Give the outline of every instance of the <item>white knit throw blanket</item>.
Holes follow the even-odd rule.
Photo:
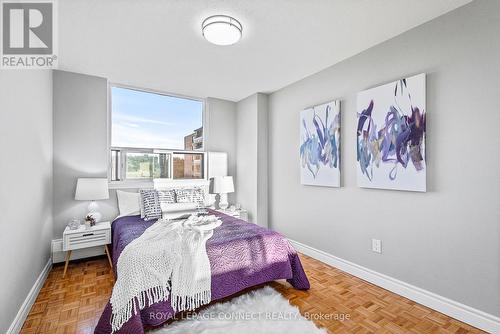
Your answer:
[[[222,223],[214,216],[197,217],[192,216],[186,220],[173,222],[164,220],[160,220],[147,229],[143,234],[125,247],[118,260],[117,267],[117,280],[113,289],[111,300],[112,312],[111,324],[113,333],[118,331],[130,318],[141,310],[154,304],[166,300],[170,297],[172,307],[175,312],[188,310],[192,310],[211,301],[211,273],[210,264],[206,250],[206,242],[213,234],[213,230]]]

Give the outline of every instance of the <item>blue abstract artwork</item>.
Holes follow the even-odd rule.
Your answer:
[[[340,101],[337,100],[313,107],[302,111],[300,117],[300,149],[301,171],[301,183],[305,185],[309,185],[335,187],[340,187],[340,148],[341,126]]]

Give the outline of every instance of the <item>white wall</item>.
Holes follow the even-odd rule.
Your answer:
[[[269,97],[270,185],[270,224],[272,228],[295,240],[342,258],[495,315],[500,316],[500,153],[499,109],[500,47],[497,36],[500,29],[500,2],[484,0],[474,2],[274,93]],[[356,92],[406,76],[427,72],[427,101],[428,123],[427,131],[428,193],[359,189],[356,184]],[[306,107],[337,98],[342,99],[342,157],[343,189],[305,186],[300,185],[299,162],[299,112]],[[371,253],[371,238],[382,239],[383,254]]]
[[[268,95],[259,93],[257,95],[257,155],[256,159],[257,165],[257,218],[256,222],[262,226],[268,227],[268,125],[269,121],[268,116]]]
[[[15,317],[18,311],[50,257],[50,242],[52,235],[52,76],[50,71],[40,70],[0,70],[0,149],[1,153],[0,168],[0,210],[2,214],[2,232],[0,236],[0,266],[2,270],[0,277],[0,333],[5,333]]]
[[[268,198],[267,179],[268,133],[267,129],[268,117],[268,96],[259,92],[242,100],[237,103],[237,131],[236,135],[237,141],[237,178],[235,188],[237,196],[237,202],[242,204],[242,207],[249,211],[249,220],[263,226],[268,226],[267,220],[268,216],[267,209]]]
[[[74,217],[82,219],[87,212],[88,201],[74,201],[74,195],[77,178],[82,177],[107,177],[108,160],[107,137],[107,105],[108,101],[107,80],[103,78],[64,71],[53,71],[54,139],[54,238],[61,238],[65,227],[70,219]],[[110,201],[100,201],[99,204],[105,220],[115,218],[117,212]]]
[[[257,95],[255,94],[237,103],[237,131],[236,135],[237,141],[237,176],[235,186],[237,202],[242,204],[243,208],[248,209],[248,217],[250,221],[256,221],[257,203],[257,191],[256,187],[257,173],[257,165],[256,161],[257,153],[257,134],[256,130],[257,126]]]
[[[231,101],[224,100],[213,98],[206,98],[206,120],[205,128],[207,141],[205,144],[206,151],[217,152],[226,152],[228,156],[228,175],[233,176],[236,181],[236,171],[236,103]],[[233,193],[229,195],[229,201],[232,205],[236,199],[236,195]]]

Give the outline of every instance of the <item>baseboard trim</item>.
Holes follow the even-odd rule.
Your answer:
[[[23,303],[20,308],[17,314],[8,330],[7,329],[7,334],[18,334],[21,330],[24,323],[40,291],[43,286],[46,279],[50,271],[52,266],[52,262],[50,257],[45,266],[32,287]]]
[[[500,318],[490,314],[428,291],[375,271],[340,258],[296,241],[288,239],[297,251],[316,259],[385,289],[405,297],[454,318],[470,325],[491,333],[500,333]]]

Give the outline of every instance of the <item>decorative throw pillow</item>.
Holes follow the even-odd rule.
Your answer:
[[[205,199],[204,192],[203,190],[199,188],[195,188],[193,191],[193,201],[194,203],[203,204],[205,203]]]
[[[178,204],[179,203],[193,203],[204,204],[204,193],[202,189],[198,188],[193,188],[195,189],[176,189],[175,192]]]
[[[145,217],[144,210],[144,208],[143,204],[142,197],[139,192],[139,196],[140,210],[140,217],[143,218]]]
[[[160,202],[160,207],[162,211],[163,212],[167,206],[171,205],[175,203],[175,191],[173,190],[157,190],[159,202]]]
[[[160,204],[170,204],[175,203],[175,191],[171,189],[172,190],[157,190],[158,194],[158,199],[159,197]]]
[[[148,221],[148,220],[161,218],[162,213],[158,196],[158,192],[154,189],[141,189],[140,192],[143,207],[144,211],[144,220]]]

